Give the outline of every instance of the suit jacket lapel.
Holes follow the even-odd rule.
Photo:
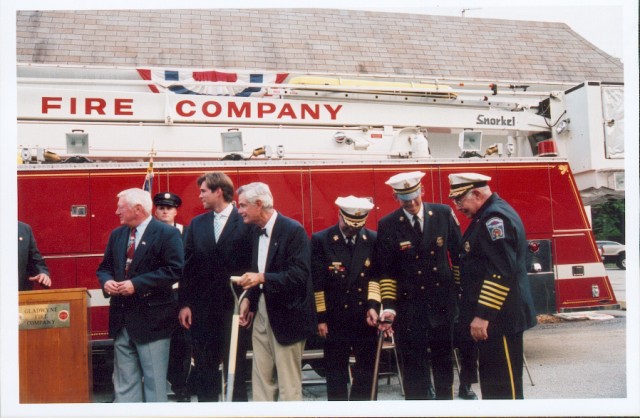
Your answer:
[[[350,281],[356,281],[359,274],[362,266],[363,266],[369,252],[368,251],[370,244],[363,228],[359,233],[357,241],[352,255],[350,269],[350,273],[349,277]]]
[[[431,217],[428,205],[425,203],[423,203],[423,224],[421,241],[421,245],[422,247],[426,247],[428,237],[432,237],[432,233],[431,235],[428,230],[431,226],[430,217]]]
[[[271,235],[265,266],[265,272],[267,272],[276,253],[278,249],[279,245],[279,240],[282,233],[282,220],[279,214],[276,218],[272,231],[272,237]]]
[[[138,245],[135,250],[133,259],[131,265],[129,269],[131,271],[135,268],[140,261],[144,259],[147,252],[152,242],[154,242],[156,234],[158,233],[158,227],[157,220],[152,219],[147,226],[140,240]]]
[[[223,241],[225,241],[228,237],[232,235],[233,231],[237,228],[237,223],[239,220],[242,221],[240,216],[237,212],[237,209],[234,207],[220,235],[217,245],[221,245]],[[213,220],[212,223],[213,225]]]

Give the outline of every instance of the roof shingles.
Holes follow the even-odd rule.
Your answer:
[[[133,66],[150,66],[180,68],[244,68],[252,70],[393,74],[441,77],[543,81],[582,82],[586,79],[617,82],[623,82],[623,66],[619,60],[598,49],[562,23],[518,21],[327,9],[210,9],[206,10],[142,10],[18,11],[17,16],[17,61],[25,63],[42,63]]]

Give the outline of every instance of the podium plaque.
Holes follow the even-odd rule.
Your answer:
[[[19,292],[19,371],[20,403],[75,403],[92,402],[93,383],[90,338],[89,295],[85,288],[71,289],[41,290]]]

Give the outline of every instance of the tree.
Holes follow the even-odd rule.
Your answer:
[[[620,200],[614,200],[608,201],[600,205],[594,206],[592,209],[593,232],[597,240],[610,240],[625,243],[625,199]]]

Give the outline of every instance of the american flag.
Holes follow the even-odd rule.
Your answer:
[[[259,87],[236,86],[230,85],[202,84],[196,85],[195,82],[219,82],[248,84],[249,83],[265,83],[282,84],[288,76],[288,73],[266,73],[236,72],[232,73],[213,70],[194,71],[188,70],[136,69],[143,80],[154,81],[148,85],[151,91],[157,93],[164,92],[168,90],[178,94],[212,95],[248,97],[263,97],[266,93],[266,89]]]
[[[152,192],[152,188],[154,175],[153,168],[153,153],[150,157],[146,175],[145,178],[142,189],[149,192],[150,193]]]

